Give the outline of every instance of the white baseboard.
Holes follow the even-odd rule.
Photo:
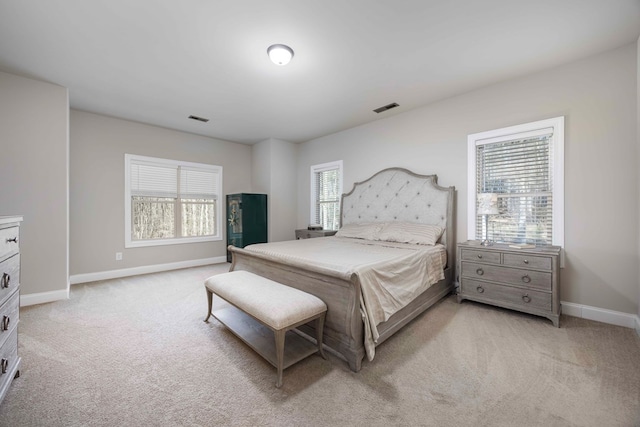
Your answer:
[[[562,314],[601,322],[635,329],[640,336],[640,317],[637,315],[615,311],[589,306],[561,301],[562,310]]]
[[[70,276],[67,289],[40,293],[24,294],[20,294],[20,305],[21,307],[69,299],[69,285],[116,278],[145,274],[199,266],[222,263],[226,262],[226,256],[218,257],[210,258],[146,266],[92,273],[75,275]]]
[[[69,298],[69,287],[65,290],[52,291],[40,293],[26,294],[20,294],[20,305],[21,307],[51,302],[60,300],[64,300]]]
[[[145,266],[114,270],[93,273],[79,274],[70,276],[70,284],[77,284],[110,279],[132,276],[136,275],[153,273],[178,269],[214,264],[222,263],[226,262],[226,256],[217,257],[202,259],[185,261],[170,263]]]

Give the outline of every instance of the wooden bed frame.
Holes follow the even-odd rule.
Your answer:
[[[454,187],[439,187],[436,175],[420,175],[401,168],[390,168],[381,171],[364,181],[355,183],[351,192],[342,195],[341,206],[341,224],[399,221],[441,225],[445,230],[440,240],[447,250],[447,265],[444,272],[445,278],[432,286],[405,307],[377,326],[380,335],[376,345],[380,344],[413,319],[453,290],[454,242]],[[357,274],[341,278],[331,271],[318,267],[300,268],[277,262],[241,248],[229,247],[233,257],[231,270],[245,270],[315,295],[324,301],[328,307],[324,330],[324,343],[330,350],[346,360],[353,371],[358,372],[365,354],[364,341],[364,326],[360,310],[361,289]],[[315,336],[315,329],[310,323],[298,328],[311,337]]]

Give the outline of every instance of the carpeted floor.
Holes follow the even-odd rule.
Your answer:
[[[23,308],[19,328],[19,352],[23,361],[21,373],[0,407],[0,426],[395,426],[640,426],[640,338],[630,329],[564,316],[558,330],[548,320],[469,302],[459,304],[450,296],[416,319],[378,348],[374,362],[364,362],[361,372],[352,373],[345,362],[329,354],[329,361],[314,355],[285,370],[283,388],[275,389],[275,369],[216,321],[202,322],[207,310],[203,280],[228,269],[226,264],[72,286],[70,300]]]

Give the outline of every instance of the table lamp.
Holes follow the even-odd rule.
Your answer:
[[[495,215],[499,214],[497,202],[498,195],[495,193],[478,193],[477,196],[477,201],[478,205],[477,210],[477,215],[482,215],[484,222],[484,238],[482,241],[482,246],[489,246],[493,243],[489,241],[488,236],[488,219],[489,215]]]

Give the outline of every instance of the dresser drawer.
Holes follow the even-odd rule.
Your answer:
[[[17,227],[10,227],[8,228],[0,229],[0,259],[8,257],[19,252],[19,240],[18,242],[19,228]]]
[[[462,249],[462,260],[471,261],[479,261],[500,264],[501,260],[501,254],[498,252],[492,252],[479,250],[467,249]]]
[[[0,308],[0,346],[2,346],[7,338],[13,331],[16,327],[19,321],[19,292],[16,291]]]
[[[0,346],[0,389],[2,389],[5,383],[9,382],[13,379],[19,360],[17,353],[17,328],[14,328],[10,335],[1,348]]]
[[[2,304],[11,293],[19,286],[20,280],[20,255],[16,254],[10,258],[0,263],[0,304]]]
[[[552,286],[552,277],[551,273],[527,270],[490,265],[468,262],[462,262],[462,276],[475,279],[479,279],[534,288],[551,291]]]
[[[462,292],[473,298],[490,300],[492,303],[501,302],[539,310],[552,311],[552,297],[549,293],[537,291],[529,289],[524,289],[466,279],[461,282]]]
[[[503,264],[506,265],[524,268],[531,268],[542,269],[546,270],[551,271],[552,267],[552,259],[549,257],[544,257],[532,255],[518,254],[505,253],[503,256]]]

